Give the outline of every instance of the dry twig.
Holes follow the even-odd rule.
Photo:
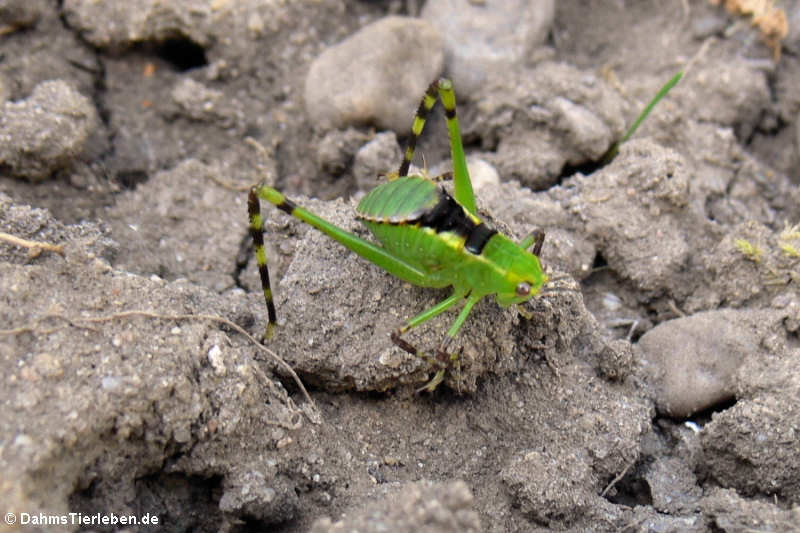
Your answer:
[[[36,258],[43,250],[57,253],[63,257],[64,256],[63,245],[55,245],[51,243],[27,240],[4,232],[0,232],[0,240],[4,241],[17,246],[27,248],[29,251],[29,258]]]

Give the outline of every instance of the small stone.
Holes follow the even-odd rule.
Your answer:
[[[551,0],[540,0],[533,2],[526,0],[494,0],[490,2],[466,2],[462,0],[427,0],[420,16],[440,30],[444,36],[447,59],[447,70],[460,94],[468,98],[491,77],[504,75],[506,71],[526,61],[535,47],[541,45],[547,37],[553,22],[555,13],[555,2]]]
[[[626,103],[610,84],[590,73],[566,64],[547,61],[539,63],[533,67],[522,66],[505,70],[501,75],[490,77],[474,96],[479,112],[474,121],[462,123],[466,135],[479,132],[483,142],[497,140],[497,151],[489,157],[505,180],[515,179],[534,189],[548,188],[557,183],[565,165],[578,165],[598,159],[625,130]],[[462,93],[460,86],[455,86],[458,94]]]
[[[399,368],[406,362],[407,358],[401,354],[397,350],[389,349],[382,352],[378,359],[379,363],[390,368]]]
[[[588,108],[574,103],[567,98],[557,97],[551,101],[551,108],[556,114],[556,126],[569,133],[570,137],[569,141],[574,150],[578,152],[576,159],[568,162],[575,163],[587,159],[596,160],[603,156],[608,146],[613,142],[615,132],[599,117]]]
[[[60,361],[50,353],[43,352],[35,356],[33,362],[33,366],[40,375],[47,377],[59,377],[63,374],[63,370]]]
[[[762,336],[758,327],[769,322],[762,313],[744,310],[716,310],[703,312],[662,323],[643,335],[638,344],[643,354],[646,366],[656,386],[656,406],[660,413],[675,417],[687,417],[697,412],[733,398],[735,390],[734,375],[746,358],[758,351]]]
[[[113,376],[107,376],[101,379],[101,385],[104,390],[114,390],[120,387],[121,383],[120,377]]]
[[[500,183],[500,179],[499,174],[495,167],[490,163],[482,159],[470,157],[467,161],[468,170],[475,194],[479,194],[481,190],[487,187],[497,187]]]
[[[406,134],[410,126],[412,116],[427,86],[441,73],[444,61],[443,41],[438,31],[425,21],[407,17],[391,16],[379,20],[365,27],[347,39],[328,49],[312,63],[305,84],[305,105],[312,122],[320,130],[346,127],[352,125],[373,124],[380,128]]]
[[[224,358],[222,354],[222,351],[218,345],[213,345],[209,350],[207,357],[209,362],[214,370],[216,375],[221,376],[226,374],[226,368],[224,362]]]
[[[71,28],[80,33],[83,38],[96,47],[120,51],[141,42],[161,42],[177,35],[184,36],[201,47],[210,44],[214,27],[210,20],[212,15],[211,2],[204,2],[200,4],[191,4],[184,2],[165,2],[158,0],[139,0],[131,2],[115,2],[110,4],[103,2],[87,2],[80,0],[64,0],[62,9],[65,19]]]
[[[341,175],[350,165],[356,152],[366,139],[366,135],[352,128],[345,130],[337,130],[329,131],[317,145],[317,163],[318,167],[328,174],[336,176]]]
[[[0,5],[0,25],[10,28],[19,29],[26,28],[35,25],[40,18],[42,12],[49,8],[44,0],[5,0]]]
[[[191,438],[191,432],[190,428],[182,425],[179,425],[173,432],[173,439],[178,443],[186,443],[190,442]]]
[[[564,520],[586,508],[595,496],[586,489],[592,474],[589,458],[584,450],[561,450],[558,456],[546,451],[533,450],[526,453],[520,452],[515,455],[501,472],[500,475],[512,498],[522,511],[532,517],[536,521],[546,525]]]
[[[631,372],[634,365],[634,359],[631,344],[625,340],[620,339],[613,340],[606,344],[600,352],[598,359],[598,369],[603,376],[611,380],[624,381]]]
[[[653,501],[653,506],[660,512],[675,515],[689,514],[699,506],[699,500],[702,495],[702,490],[698,485],[695,475],[683,460],[675,458],[661,458],[648,466],[644,478],[649,488]]]

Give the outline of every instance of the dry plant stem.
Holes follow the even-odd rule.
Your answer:
[[[236,192],[244,192],[248,191],[251,185],[240,185],[233,182],[229,180],[225,180],[221,178],[214,176],[209,176],[209,179],[218,185],[226,189]]]
[[[223,179],[210,174],[209,179],[223,188],[236,192],[246,192],[251,188],[252,184],[248,184],[242,185],[230,180]],[[255,149],[262,161],[267,161],[270,157],[269,153],[265,147],[256,140],[250,137],[245,138],[246,143]],[[259,163],[259,167],[264,167],[263,163]]]
[[[98,323],[133,317],[142,317],[165,320],[207,320],[226,325],[244,336],[258,348],[269,356],[291,376],[298,386],[306,400],[312,408],[312,412],[316,415],[316,407],[314,403],[299,377],[291,367],[279,356],[271,350],[260,343],[244,329],[229,320],[219,316],[202,314],[180,314],[172,315],[140,310],[130,310],[99,317],[82,317],[75,319],[59,314],[49,314],[44,318],[58,318],[66,321],[73,327],[85,328],[95,331],[92,327],[78,324],[77,322]],[[7,336],[30,332],[43,331],[37,329],[37,325],[30,325],[0,331],[0,336]],[[309,419],[316,424],[316,417],[308,415]],[[45,333],[50,333],[60,328],[52,328]]]
[[[624,469],[607,485],[599,496],[604,497],[613,486],[623,478],[631,467],[636,462],[634,461],[626,465]]]
[[[248,144],[256,150],[263,161],[267,161],[270,157],[269,153],[265,147],[255,139],[251,137],[247,137],[243,140]]]
[[[57,253],[63,257],[64,256],[63,245],[55,245],[50,243],[26,240],[0,231],[0,240],[4,241],[17,246],[27,248],[31,256],[34,257],[38,256],[40,251],[44,250]]]

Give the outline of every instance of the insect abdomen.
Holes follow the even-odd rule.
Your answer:
[[[429,274],[437,273],[447,275],[443,272],[463,263],[463,240],[453,235],[438,235],[430,229],[415,225],[377,223],[364,220],[365,224],[386,249],[392,253],[402,256],[404,260],[419,269]],[[446,286],[451,283],[440,283],[432,278],[433,283],[427,286]]]
[[[380,186],[366,195],[357,208],[357,215],[387,250],[397,254],[415,266],[443,280],[448,278],[447,272],[465,267],[467,263],[481,254],[486,243],[496,232],[471,215],[442,189],[430,180],[419,176],[409,176],[396,179]],[[436,280],[435,286],[441,286],[443,281]]]

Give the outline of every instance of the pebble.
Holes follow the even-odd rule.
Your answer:
[[[305,84],[305,99],[306,109],[311,121],[319,130],[338,129],[353,125],[371,124],[404,135],[408,133],[414,113],[428,85],[441,74],[444,62],[444,44],[439,32],[425,21],[408,17],[389,16],[368,25],[340,43],[329,48],[312,62]]]
[[[208,46],[212,41],[212,34],[215,27],[212,21],[215,10],[211,7],[212,2],[191,3],[187,2],[165,2],[158,0],[141,0],[108,4],[104,2],[88,2],[81,0],[65,0],[61,9],[66,23],[92,45],[98,48],[108,48],[119,51],[142,42],[163,42],[171,37],[180,36],[200,46]]]
[[[207,358],[213,369],[216,375],[221,376],[225,375],[227,371],[224,358],[222,351],[219,346],[215,344],[209,350],[207,354]]]
[[[688,515],[696,508],[698,501],[702,496],[702,491],[693,472],[684,460],[676,457],[657,458],[645,468],[644,480],[650,492],[654,507],[660,512],[672,515]]]
[[[662,323],[643,335],[637,344],[643,355],[643,361],[656,389],[656,408],[662,415],[683,418],[733,398],[735,391],[735,374],[746,358],[758,350],[763,334],[759,332],[760,327],[769,322],[761,311],[723,309],[703,312]]]
[[[444,36],[448,77],[452,78],[459,95],[468,98],[483,85],[488,78],[503,75],[507,70],[525,62],[531,55],[532,50],[546,40],[555,16],[555,2],[551,0],[494,0],[490,2],[467,2],[463,0],[427,0],[420,17],[440,30]]]
[[[587,107],[578,105],[566,98],[557,96],[550,103],[550,107],[555,113],[555,121],[558,128],[568,133],[571,146],[580,153],[581,159],[586,158],[596,161],[602,157],[615,138],[615,134],[610,125],[606,124],[604,120]]]
[[[327,132],[325,136],[321,139],[316,148],[316,154],[317,166],[327,174],[335,176],[341,175],[348,167],[353,159],[354,155],[364,142],[366,138],[365,134],[353,128],[349,128],[345,130],[334,130]]]

